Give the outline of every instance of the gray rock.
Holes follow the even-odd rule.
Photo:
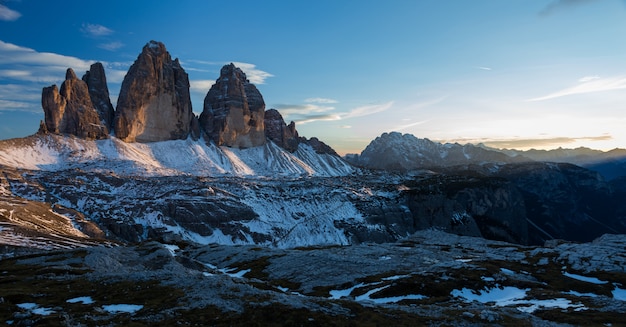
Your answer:
[[[299,139],[298,133],[295,127],[295,122],[291,121],[289,125],[286,124],[281,114],[275,109],[270,109],[265,112],[264,120],[265,128],[265,134],[267,138],[271,140],[279,146],[292,153],[298,149]]]
[[[87,139],[102,139],[108,137],[108,132],[106,127],[101,122],[98,113],[94,107],[90,96],[87,84],[83,81],[78,79],[73,71],[70,67],[66,73],[66,80],[62,83],[60,91],[55,84],[42,90],[42,105],[45,117],[45,129],[40,127],[40,132],[44,133],[47,132],[58,134],[68,134]]]
[[[90,65],[90,70],[83,75],[82,80],[87,84],[91,101],[99,116],[102,124],[107,128],[107,131],[111,131],[115,112],[110,100],[106,77],[103,65],[99,62]]]
[[[199,121],[201,128],[215,144],[239,148],[246,148],[259,146],[266,143],[264,121],[265,105],[262,95],[254,85],[249,82],[244,72],[232,63],[223,67],[220,72],[220,76],[205,97],[203,111],[200,116]]]
[[[127,142],[153,142],[187,138],[190,133],[193,115],[189,91],[189,83],[188,76],[177,59],[173,61],[162,42],[151,41],[143,47],[141,53],[129,70],[123,81],[117,105],[114,122],[115,136]]]

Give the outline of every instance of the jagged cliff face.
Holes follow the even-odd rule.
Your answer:
[[[108,132],[106,126],[102,124],[98,113],[94,107],[92,101],[87,84],[83,81],[77,78],[73,70],[71,68],[67,70],[65,81],[62,83],[60,92],[56,85],[44,88],[42,92],[42,106],[44,111],[45,117],[44,123],[41,128],[43,132],[50,132],[58,134],[68,134],[87,139],[102,139],[108,137]]]
[[[135,62],[130,68],[123,82],[118,100],[114,123],[116,137],[128,142],[152,142],[187,138],[191,130],[193,115],[189,91],[189,83],[188,76],[177,59],[172,60],[163,43],[152,41],[145,46]]]
[[[103,65],[99,62],[90,65],[90,70],[83,75],[82,80],[87,84],[90,98],[94,108],[95,108],[101,120],[101,124],[106,127],[107,131],[111,131],[114,117],[114,109],[111,102],[105,73]]]
[[[200,117],[200,126],[210,139],[218,145],[240,148],[247,148],[263,145],[266,141],[264,123],[265,104],[262,95],[254,85],[249,82],[242,70],[236,67],[232,63],[221,68],[220,76],[205,97],[203,111]]]
[[[281,114],[275,109],[270,109],[265,112],[264,120],[266,137],[284,149],[293,153],[298,149],[299,137],[295,127],[295,122],[292,121],[289,125],[286,124]]]

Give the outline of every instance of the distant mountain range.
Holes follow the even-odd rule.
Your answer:
[[[359,154],[349,154],[345,156],[346,160],[357,166],[366,168],[399,171],[405,171],[469,165],[498,164],[517,163],[534,161],[543,162],[570,163],[596,171],[609,180],[626,175],[626,149],[616,149],[606,152],[582,147],[575,149],[535,150],[522,151],[518,150],[504,150],[487,147],[481,144],[477,145],[452,143],[441,144],[427,139],[421,139],[409,134],[402,134],[397,132],[383,133],[383,134],[375,139]]]

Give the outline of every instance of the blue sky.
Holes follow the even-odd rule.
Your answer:
[[[70,1],[0,0],[0,139],[34,134],[43,118],[40,100],[42,87],[62,83],[66,67],[72,67],[80,77],[92,62],[103,61],[114,105],[125,73],[148,40],[162,41],[173,57],[178,57],[191,80],[193,109],[200,114],[204,97],[224,64],[233,62],[243,69],[262,92],[267,108],[277,108],[287,121],[294,120],[301,136],[318,137],[342,153],[362,151],[371,140],[385,132],[397,131],[437,141],[487,144],[492,146],[524,149],[586,146],[606,150],[626,145],[626,0],[412,0],[370,1],[366,0],[274,1]]]

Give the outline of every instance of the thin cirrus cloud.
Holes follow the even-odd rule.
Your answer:
[[[5,6],[0,4],[0,20],[5,21],[14,21],[20,18],[22,14]]]
[[[309,104],[281,104],[275,106],[286,118],[296,121],[299,124],[305,124],[317,121],[333,121],[366,116],[388,110],[393,106],[393,101],[391,101],[386,103],[373,105],[362,106],[354,108],[347,112],[337,113],[329,112],[335,110],[335,107],[308,103]]]
[[[579,84],[547,95],[530,99],[527,101],[542,101],[567,96],[579,94],[591,93],[609,91],[622,89],[626,89],[626,76],[621,76],[606,78],[601,78],[597,76],[587,76],[579,79]]]
[[[113,30],[109,28],[102,25],[96,24],[83,23],[80,30],[86,35],[90,37],[98,37],[107,36],[113,34],[114,32]]]
[[[202,94],[206,94],[210,89],[211,87],[215,82],[215,80],[191,80],[190,83],[190,91]]]
[[[327,98],[315,97],[317,98],[308,98],[304,100],[304,102],[311,103],[327,104],[331,104],[338,103],[338,101],[333,99]]]
[[[241,69],[245,74],[250,83],[259,85],[261,84],[265,84],[266,79],[275,76],[270,73],[257,68],[258,67],[254,64],[242,62],[232,62],[235,66]],[[187,63],[197,64],[207,66],[221,66],[229,64],[230,62],[209,61],[203,60],[197,60],[192,59],[184,61]],[[194,67],[184,69],[191,71],[206,72],[211,72],[216,69],[205,69]],[[219,72],[219,67],[216,71]]]
[[[116,41],[113,42],[105,43],[98,44],[98,48],[99,48],[110,51],[115,51],[123,47],[124,45],[123,43]]]
[[[95,63],[95,60],[86,60],[70,56],[46,52],[39,52],[33,49],[5,42],[0,40],[0,80],[4,83],[0,97],[0,110],[40,111],[40,99],[42,87],[60,83],[64,80],[66,68],[72,68],[80,76],[82,72],[89,70],[91,64]],[[108,83],[121,83],[129,64],[125,63],[104,63],[106,70]]]
[[[560,146],[566,144],[571,144],[580,141],[605,141],[613,139],[612,135],[606,134],[605,135],[576,137],[560,137],[538,138],[523,138],[501,139],[474,139],[450,140],[447,142],[470,143],[477,144],[482,143],[490,147],[505,149],[524,149]]]
[[[539,13],[540,16],[546,16],[554,14],[571,8],[590,3],[599,1],[597,0],[553,0],[545,6]]]

